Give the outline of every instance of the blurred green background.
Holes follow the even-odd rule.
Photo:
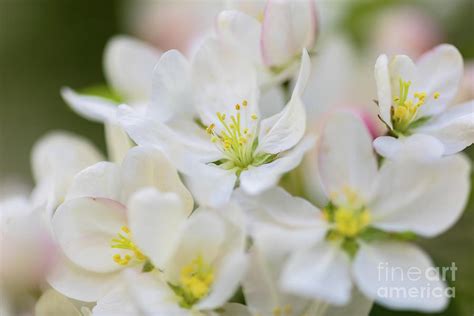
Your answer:
[[[75,115],[60,98],[59,90],[62,86],[83,87],[104,82],[102,70],[102,52],[107,41],[113,34],[126,33],[123,22],[125,0],[0,0],[0,182],[6,179],[15,179],[28,183],[32,181],[29,167],[30,151],[35,141],[47,131],[61,129],[75,132],[92,140],[99,148],[104,149],[103,129],[101,125],[89,122]],[[349,35],[362,55],[367,47],[366,40],[378,13],[401,3],[417,6],[435,18],[445,34],[445,40],[457,46],[466,59],[474,58],[474,0],[452,2],[448,0],[403,1],[360,0],[362,1],[348,1],[347,9],[342,16],[338,27]],[[474,315],[474,197],[472,196],[463,218],[449,232],[435,239],[419,241],[439,266],[448,266],[454,261],[458,267],[456,282],[456,297],[445,312],[435,315]],[[420,315],[415,313],[390,312],[376,305],[370,315]],[[450,15],[441,13],[444,6],[449,7]],[[474,157],[474,148],[466,150],[470,157]],[[437,4],[434,8],[427,6],[428,2]],[[345,0],[332,0],[336,2]]]

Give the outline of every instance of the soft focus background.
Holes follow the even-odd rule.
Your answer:
[[[178,48],[185,52],[191,52],[193,44],[213,23],[213,17],[222,4],[216,1],[207,1],[71,0],[0,0],[0,197],[5,193],[5,182],[13,183],[27,191],[32,179],[28,160],[33,143],[48,131],[60,129],[76,132],[91,140],[104,150],[103,129],[101,125],[89,122],[75,115],[60,98],[59,89],[65,85],[78,88],[104,83],[102,68],[102,53],[107,40],[114,34],[130,34],[146,40],[163,49]],[[466,75],[461,99],[472,98],[474,93],[474,0],[392,0],[319,0],[318,4],[321,17],[321,42],[334,34],[343,35],[355,51],[362,70],[361,77],[371,75],[376,56],[380,53],[407,53],[414,57],[441,42],[449,42],[458,47],[466,60]],[[432,256],[438,266],[448,266],[454,261],[458,268],[456,276],[456,297],[445,312],[436,315],[474,315],[474,198],[471,194],[470,202],[464,215],[455,227],[441,237],[420,243]],[[376,306],[370,315],[420,315],[415,313],[395,313]],[[467,149],[467,154],[474,158],[474,148]],[[375,106],[369,98],[364,107]]]

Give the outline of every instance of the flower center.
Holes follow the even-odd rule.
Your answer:
[[[395,96],[393,100],[394,102],[394,106],[392,106],[392,110],[391,114],[392,122],[395,131],[402,134],[406,133],[409,129],[416,121],[418,110],[425,103],[427,95],[426,92],[421,91],[413,93],[413,98],[409,98],[409,90],[411,85],[411,81],[404,81],[401,77],[399,80],[399,96]],[[433,94],[433,99],[437,100],[440,95],[438,91]]]
[[[223,158],[215,163],[226,170],[235,169],[237,174],[251,165],[257,166],[266,163],[270,162],[274,159],[276,155],[268,154],[255,154],[255,150],[258,144],[258,140],[256,136],[258,120],[258,116],[254,114],[249,115],[251,120],[247,121],[247,110],[248,104],[247,100],[243,100],[241,104],[234,105],[235,113],[228,118],[226,114],[218,112],[216,113],[217,119],[216,123],[211,123],[206,129],[207,133],[211,136],[211,140],[223,154]],[[217,123],[221,128],[217,132]]]
[[[117,235],[117,237],[111,240],[111,248],[125,250],[129,253],[123,254],[117,253],[112,256],[113,260],[118,264],[123,266],[127,266],[131,261],[142,262],[146,261],[146,256],[142,252],[131,240],[131,233],[130,229],[126,226],[122,226],[120,231]]]
[[[286,306],[280,307],[281,306],[276,307],[272,310],[273,316],[288,316],[292,314],[293,313],[293,309],[291,305],[287,304]]]
[[[333,227],[327,236],[329,240],[352,239],[356,237],[367,228],[371,220],[370,213],[362,199],[360,199],[355,191],[347,187],[345,187],[341,193],[332,194],[331,201],[327,207],[323,209],[323,217],[329,222],[333,224]]]
[[[213,267],[204,261],[201,255],[199,255],[187,265],[181,269],[179,285],[172,285],[172,288],[176,294],[180,297],[180,306],[186,308],[190,308],[197,302],[204,297],[208,295],[211,286],[214,280],[214,271]]]

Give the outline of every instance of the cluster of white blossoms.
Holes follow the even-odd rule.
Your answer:
[[[447,306],[448,296],[405,297],[380,295],[379,287],[446,287],[445,282],[424,275],[417,279],[398,278],[379,280],[379,265],[427,270],[434,266],[429,257],[413,241],[418,237],[434,237],[448,230],[461,217],[470,189],[470,161],[459,152],[474,142],[474,100],[458,105],[452,105],[463,70],[463,58],[454,46],[443,44],[422,56],[416,64],[407,56],[380,56],[375,64],[376,102],[388,133],[373,140],[363,120],[351,110],[334,110],[321,116],[319,128],[307,128],[307,106],[321,106],[303,103],[302,96],[309,79],[319,21],[313,1],[270,0],[265,6],[246,11],[228,10],[218,14],[215,32],[205,37],[190,57],[175,50],[161,52],[140,41],[124,36],[112,38],[105,51],[105,71],[109,86],[121,99],[87,95],[65,87],[60,93],[71,108],[85,118],[105,124],[108,161],[89,142],[77,136],[58,132],[44,136],[34,148],[32,160],[36,187],[30,199],[2,201],[2,244],[7,245],[34,215],[52,248],[56,245],[54,265],[40,273],[46,274],[49,287],[36,305],[37,315],[152,316],[216,315],[233,316],[271,316],[368,315],[374,302],[395,310],[439,311]],[[288,192],[301,192],[301,173],[316,180],[322,193],[317,205]],[[23,255],[12,256],[32,269],[46,255],[24,247]],[[316,152],[311,171],[300,165],[307,152]]]

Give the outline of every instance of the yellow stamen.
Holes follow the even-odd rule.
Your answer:
[[[433,96],[435,97],[433,98],[437,100],[440,96],[440,93],[439,92],[435,92]]]
[[[132,242],[131,237],[131,233],[130,229],[126,226],[121,226],[121,232],[117,234],[117,238],[113,238],[111,241],[111,248],[118,249],[126,250],[132,253],[132,255],[127,253],[126,255],[114,254],[112,257],[113,261],[120,265],[124,266],[129,265],[130,261],[135,260],[139,262],[145,261],[146,257],[136,245]]]

